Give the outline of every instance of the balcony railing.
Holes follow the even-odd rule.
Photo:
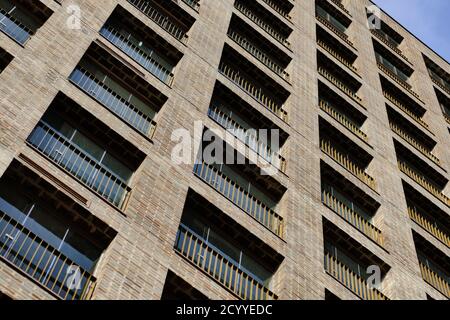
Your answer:
[[[200,5],[200,0],[182,0],[183,2],[187,4],[194,9],[194,10],[199,11]],[[179,0],[174,0],[177,1]]]
[[[33,31],[27,27],[15,18],[2,9],[0,9],[0,30],[2,31],[21,45],[25,45],[25,44],[31,37],[33,35]]]
[[[146,0],[126,0],[130,3],[149,18],[174,37],[183,43],[187,43],[188,37],[186,31],[181,28],[181,27],[170,20],[168,16],[164,14],[152,5],[152,1]]]
[[[357,74],[358,74],[358,71],[356,67],[351,63],[343,57],[328,45],[326,43],[319,39],[317,39],[317,44],[329,53],[335,58],[351,70]]]
[[[208,112],[209,116],[215,121],[230,132],[236,137],[247,145],[251,149],[257,153],[263,158],[284,173],[286,170],[286,162],[285,158],[278,153],[271,150],[269,146],[265,143],[259,141],[258,137],[249,132],[234,120],[227,114],[223,112],[217,107],[211,107]]]
[[[450,247],[450,236],[446,233],[441,230],[440,229],[435,223],[430,222],[430,219],[429,219],[425,217],[415,209],[409,206],[408,207],[408,213],[411,219],[427,231],[434,236],[448,247]]]
[[[350,13],[345,7],[340,0],[330,0],[334,3],[343,11],[349,15],[351,15]]]
[[[291,45],[287,38],[282,35],[275,30],[275,29],[253,13],[252,10],[245,6],[243,3],[236,1],[235,4],[236,9],[237,9],[261,28],[276,40],[282,44],[283,45],[290,49]]]
[[[285,80],[290,82],[290,77],[288,73],[284,69],[284,68],[277,64],[268,56],[244,37],[234,31],[230,31],[228,34],[229,37],[248,52],[257,59]]]
[[[392,95],[388,93],[385,91],[383,91],[384,96],[396,106],[404,112],[414,120],[422,126],[427,129],[429,128],[428,124],[423,121],[422,118],[421,118],[417,116],[406,107],[403,103],[398,100]]]
[[[244,211],[279,237],[283,238],[284,234],[284,222],[282,217],[280,216],[260,200],[251,194],[244,188],[240,186],[234,181],[233,181],[213,166],[203,163],[194,165],[194,173],[202,180],[208,184]]]
[[[324,68],[320,66],[318,68],[318,72],[337,87],[339,89],[355,101],[362,106],[362,100],[357,94],[357,93],[345,85],[333,75],[330,73]]]
[[[271,0],[262,0],[266,3],[273,9],[279,13],[281,15],[287,19],[290,20],[292,19],[288,12],[287,13],[282,7],[277,4],[277,1]]]
[[[71,142],[54,128],[47,124],[41,121],[33,131],[27,141],[35,149],[53,162],[83,184],[92,190],[107,201],[120,209],[124,208],[131,192],[131,188],[115,174],[102,164],[101,164],[87,152]]]
[[[334,24],[330,22],[325,18],[320,15],[321,14],[316,14],[316,17],[318,21],[319,21],[343,40],[349,45],[353,48],[354,48],[354,46],[353,42],[348,39],[348,35],[343,32],[333,25]]]
[[[4,200],[0,199],[2,203],[0,210],[0,257],[13,267],[18,269],[29,278],[51,292],[54,295],[63,300],[90,300],[95,289],[96,279],[89,272],[79,267],[68,257],[39,237],[20,223],[12,218],[5,212],[7,207],[11,210],[18,210],[9,205],[5,207]],[[73,280],[69,281],[69,278],[77,268],[80,272],[79,282],[73,283]]]
[[[387,67],[381,63],[378,62],[377,64],[379,69],[381,70],[396,82],[402,86],[405,89],[412,95],[416,98],[420,100],[420,96],[415,92],[412,89],[411,85],[406,82],[402,79],[396,74]]]
[[[402,129],[398,126],[392,122],[390,122],[390,126],[392,130],[424,155],[435,163],[439,165],[440,165],[440,160],[434,155],[432,153],[429,149],[425,147],[416,140]]]
[[[334,257],[326,253],[324,257],[325,270],[329,274],[350,290],[363,300],[389,300],[385,295],[375,288],[370,288],[369,284],[362,278],[355,273],[348,267],[342,263]]]
[[[450,285],[446,280],[441,277],[435,272],[421,262],[420,263],[420,267],[423,279],[433,287],[444,295],[448,298],[450,299]]]
[[[360,138],[366,142],[368,142],[368,136],[363,131],[359,129],[359,127],[350,120],[343,114],[336,110],[330,105],[326,102],[322,100],[320,100],[319,105],[320,108],[345,127]]]
[[[444,114],[444,117],[448,124],[450,124],[450,115],[446,114]]]
[[[364,170],[359,167],[346,155],[342,153],[335,148],[330,141],[321,140],[321,150],[342,166],[351,173],[368,186],[374,190],[376,190],[376,185],[375,180],[371,176],[364,172]]]
[[[429,69],[428,69],[430,76],[433,82],[446,92],[446,93],[450,95],[450,84],[445,81],[433,71]]]
[[[102,35],[109,41],[139,64],[149,72],[159,79],[163,82],[170,86],[172,85],[174,75],[171,71],[158,62],[155,58],[149,55],[131,42],[126,37],[122,35],[112,27],[108,26],[101,29],[100,34]]]
[[[400,160],[398,162],[399,169],[408,176],[429,192],[448,206],[450,206],[450,198],[449,198],[445,195],[436,187],[427,180],[423,175],[418,173],[405,162]]]
[[[224,63],[221,63],[219,69],[222,74],[246,92],[272,112],[286,122],[288,121],[287,112],[283,109],[283,105],[276,102],[271,98],[266,95],[261,88],[255,86],[242,76],[240,72],[235,70]]]
[[[385,38],[378,30],[371,29],[372,34],[374,35],[380,40],[387,45],[400,56],[404,59],[404,60],[409,61],[408,59],[397,46],[390,41]]]
[[[178,253],[227,289],[236,295],[241,299],[246,300],[276,300],[277,296],[262,284],[246,272],[240,268],[238,263],[237,263],[210,244],[185,226],[180,225],[175,244],[175,249]]]
[[[328,192],[324,190],[322,193],[322,200],[323,204],[340,216],[349,223],[368,237],[374,241],[381,246],[384,246],[384,239],[382,235],[381,231],[350,208],[342,202]]]
[[[156,128],[156,122],[150,117],[140,111],[140,110],[96,78],[87,71],[82,68],[78,67],[73,72],[70,77],[70,81],[117,116],[148,138],[152,139]]]

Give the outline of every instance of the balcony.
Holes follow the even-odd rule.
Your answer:
[[[0,190],[0,259],[58,299],[63,300],[90,300],[93,295],[97,280],[94,274],[97,262],[103,252],[108,246],[115,234],[112,230],[77,204],[62,192],[57,191],[33,172],[15,160],[1,179]],[[74,272],[78,272],[79,280],[74,283],[73,276]],[[104,234],[102,230],[109,230],[109,234]],[[82,217],[89,217],[89,222]],[[19,208],[27,209],[23,212]],[[90,232],[85,230],[94,230]]]
[[[374,224],[376,220],[376,213],[379,207],[378,203],[353,185],[342,176],[336,172],[330,167],[324,163],[321,164],[322,182],[322,203],[362,233],[380,246],[384,246],[384,241],[382,233]],[[363,201],[367,198],[367,204]]]
[[[368,136],[362,131],[358,125],[344,114],[340,112],[334,107],[325,101],[320,99],[319,104],[320,109],[327,113],[329,115],[361,139],[366,142],[368,142]]]
[[[412,206],[408,206],[408,213],[410,218],[428,232],[448,247],[450,248],[450,233],[447,231],[443,231],[444,227],[441,227],[440,223],[437,223],[435,219],[434,219],[428,214],[423,213],[419,212],[417,208]]]
[[[417,233],[413,232],[413,238],[417,253],[420,268],[422,276],[425,282],[438,291],[449,300],[450,298],[450,275],[448,271],[450,268],[450,259],[446,254],[439,250]]]
[[[21,0],[17,1],[7,0],[0,0],[0,30],[23,47],[27,42],[47,20],[53,12],[42,3],[38,1],[29,1]]]
[[[351,173],[356,176],[356,177],[367,185],[374,190],[376,190],[375,180],[362,169],[352,161],[348,154],[345,154],[337,150],[330,141],[326,140],[321,140],[320,147],[321,145],[321,150]]]
[[[376,191],[376,184],[374,178],[365,172],[367,167],[369,166],[373,158],[373,157],[326,121],[320,117],[319,119],[320,141],[320,147],[323,152],[357,178],[372,189]]]
[[[224,50],[219,68],[220,73],[234,83],[241,89],[285,122],[289,121],[287,112],[284,108],[284,105],[290,95],[290,93],[263,72],[258,69],[251,63],[229,47],[226,44]]]
[[[351,291],[364,300],[389,300],[385,295],[375,288],[371,288],[365,280],[356,274],[344,264],[339,261],[339,260],[328,254],[325,254],[324,259],[325,271],[330,275],[337,280]]]
[[[236,9],[252,21],[273,38],[288,49],[291,49],[291,44],[288,39],[293,30],[272,14],[266,10],[266,9],[255,2],[251,2],[239,0],[237,0],[234,5]]]
[[[272,279],[283,258],[265,243],[193,191],[189,190],[182,217],[175,242],[174,249],[177,253],[241,300],[275,300],[279,297],[271,290]]]
[[[382,283],[377,286],[372,285],[369,281],[368,267],[372,265],[379,266],[382,272],[381,276],[382,280],[390,268],[382,261],[326,219],[324,219],[324,236],[325,240],[324,257],[324,266],[325,272],[336,280],[358,297],[363,300],[390,300],[382,292],[379,287]]]
[[[116,116],[147,138],[152,139],[156,129],[156,123],[154,119],[167,98],[163,96],[147,82],[112,57],[109,53],[98,46],[94,44],[89,50],[72,73],[69,78],[72,83],[111,112]],[[106,69],[106,65],[115,70]],[[96,57],[101,60],[95,60],[91,57]],[[141,93],[145,91],[146,97]]]
[[[382,72],[388,76],[414,97],[419,100],[421,99],[418,94],[412,90],[412,87],[409,82],[414,70],[397,58],[387,50],[380,45],[374,41],[375,53],[376,58],[378,67]]]
[[[428,179],[422,174],[413,168],[405,161],[399,160],[398,163],[399,169],[405,174],[429,192],[448,206],[450,206],[450,199],[440,191],[438,187],[437,187],[432,183],[430,183]]]
[[[207,301],[208,297],[194,287],[182,278],[180,277],[170,270],[169,270],[166,278],[164,286],[160,301]]]
[[[442,190],[444,190],[446,185],[448,182],[447,178],[423,161],[397,142],[394,141],[398,162],[399,169],[405,174],[441,201],[448,206],[450,206],[450,198],[443,194]]]
[[[436,96],[442,111],[444,117],[448,124],[450,124],[450,97],[446,95],[442,92],[439,90],[435,88],[435,90]]]
[[[230,291],[236,294],[241,300],[276,300],[277,296],[272,292],[254,279],[244,271],[240,269],[238,263],[228,258],[212,245],[208,245],[208,243],[198,235],[190,231],[187,227],[180,225],[175,246],[175,250],[184,257],[228,289]]]
[[[343,11],[350,16],[351,16],[350,12],[348,11],[342,3],[342,0],[330,0]]]
[[[291,61],[290,57],[262,37],[255,33],[252,28],[240,19],[233,15],[228,32],[228,37],[240,46],[246,51],[287,82],[291,81],[290,76],[286,69]]]
[[[73,121],[69,116],[77,117],[78,121],[89,121],[89,115],[85,118],[66,112],[62,113],[53,111],[59,106],[66,101],[76,109],[80,109],[74,103],[59,95],[47,113],[46,113],[27,139],[27,143],[38,152],[47,158],[74,178],[111,204],[121,210],[125,208],[130,196],[131,188],[128,183],[137,164],[133,163],[133,169],[122,163],[126,160],[119,160],[119,154],[111,153],[93,139],[101,136],[100,134],[96,137],[89,137],[89,130],[95,130],[91,128],[84,130],[81,124],[73,125]],[[103,139],[115,139],[108,141],[123,141],[123,139],[111,133],[111,137],[107,137]],[[130,158],[137,163],[143,160],[142,156],[135,160],[130,154]],[[96,122],[91,116],[91,121]],[[124,154],[130,153],[124,150]],[[105,132],[109,130],[104,128]]]
[[[384,77],[380,76],[384,96],[388,100],[398,108],[401,110],[417,123],[427,130],[429,131],[429,127],[427,123],[423,119],[426,109],[412,99],[407,96],[404,92],[397,88]]]
[[[0,74],[2,73],[5,68],[10,64],[14,57],[11,55],[6,51],[1,48],[0,49]]]
[[[390,126],[392,130],[393,131],[401,137],[407,142],[419,151],[428,158],[434,162],[438,165],[440,165],[440,161],[436,156],[432,154],[430,150],[429,150],[418,142],[414,137],[410,135],[398,125],[392,122],[390,122]]]
[[[181,0],[188,5],[196,11],[198,12],[200,7],[200,0]]]
[[[381,41],[405,60],[409,62],[408,58],[405,56],[399,48],[400,43],[395,40],[382,30],[380,30],[370,29],[371,33],[379,40]]]
[[[281,15],[290,21],[293,19],[290,15],[290,13],[294,6],[290,2],[289,0],[281,0],[283,1],[276,0],[278,1],[272,0],[263,0],[264,2]]]
[[[242,178],[231,170],[227,170],[230,175],[235,176],[233,179],[223,172],[223,167],[229,167],[222,164],[221,169],[214,165],[209,165],[204,163],[194,165],[194,174],[240,208],[257,221],[279,237],[283,238],[284,234],[284,219],[272,209],[270,205],[263,201],[258,197],[249,192],[251,184],[249,183],[247,187],[244,187],[236,182],[236,180],[242,180]],[[253,188],[258,194],[262,192],[254,187]]]
[[[151,0],[126,0],[144,14],[151,20],[158,25],[176,39],[184,44],[188,42],[188,37],[187,33],[195,22],[195,19],[183,10],[175,3],[173,1]]]
[[[154,32],[143,24],[133,19],[131,15],[120,7],[118,7],[100,31],[101,35],[112,44],[140,65],[158,79],[169,86],[172,85],[174,76],[172,72],[178,62],[180,61],[182,54],[160,37]]]
[[[431,59],[424,55],[423,56],[430,77],[434,84],[444,91],[446,94],[450,95],[450,75]]]
[[[349,40],[349,36],[347,35],[347,31],[352,21],[345,16],[337,11],[333,10],[333,7],[325,1],[317,1],[316,4],[316,17],[319,22],[330,30],[342,40],[353,48],[354,48],[353,42]],[[320,2],[320,6],[318,3]]]
[[[232,117],[230,113],[224,110],[223,107],[217,107],[213,105],[209,108],[208,113],[209,117],[224,128],[230,133],[232,134],[252,150],[262,157],[265,160],[282,172],[286,173],[286,159],[279,153],[271,150],[271,149],[267,142],[262,141],[258,134],[255,134],[256,130],[254,129],[246,129]]]
[[[357,103],[362,106],[362,100],[358,93],[362,85],[361,82],[341,68],[337,65],[331,60],[318,50],[317,54],[318,64],[318,73],[328,80],[330,82],[337,88]]]
[[[358,70],[348,59],[343,57],[343,56],[322,40],[318,38],[317,43],[321,48],[325,50],[344,65],[352,71],[359,75]]]

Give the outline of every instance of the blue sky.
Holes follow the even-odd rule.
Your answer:
[[[450,0],[372,0],[381,8],[440,55],[450,63],[450,29],[449,25],[450,13]]]

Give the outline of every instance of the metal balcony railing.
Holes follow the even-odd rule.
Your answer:
[[[421,174],[417,172],[406,163],[406,162],[399,160],[398,163],[399,169],[413,180],[415,181],[421,186],[441,201],[448,206],[450,206],[450,198],[443,194],[440,190],[427,180],[428,179]]]
[[[362,169],[353,162],[348,155],[343,154],[334,147],[331,142],[323,139],[321,141],[321,150],[342,166],[351,173],[368,186],[374,190],[376,190],[376,185],[375,180]]]
[[[356,124],[343,114],[338,111],[331,106],[331,105],[326,102],[320,99],[319,103],[319,107],[337,121],[353,133],[366,142],[368,142],[368,137]]]
[[[348,35],[347,34],[343,32],[325,17],[320,14],[321,13],[316,13],[316,19],[319,21],[340,38],[353,48],[354,48],[354,46],[353,42],[348,39]]]
[[[450,248],[450,235],[449,235],[440,229],[435,223],[431,222],[431,219],[427,218],[416,210],[416,209],[409,206],[408,207],[408,213],[411,219],[427,231],[434,236],[448,247]]]
[[[41,121],[32,132],[27,141],[30,145],[58,166],[67,172],[76,179],[113,205],[122,210],[125,206],[130,196],[131,188],[121,179],[87,152],[67,139],[67,138],[49,125]]]
[[[284,17],[289,20],[293,19],[292,18],[286,10],[277,4],[277,1],[271,0],[262,0],[266,3],[273,9],[277,12]]]
[[[235,8],[245,15],[245,16],[251,20],[276,40],[286,47],[290,49],[291,49],[291,45],[287,38],[278,32],[271,26],[268,24],[262,19],[253,13],[253,11],[244,5],[242,2],[236,1],[235,4]]]
[[[420,267],[423,279],[433,287],[444,295],[448,298],[450,299],[450,284],[444,279],[431,269],[423,263],[419,262]]]
[[[433,82],[446,92],[446,93],[450,95],[450,84],[444,80],[433,71],[429,69],[428,70],[429,74]]]
[[[269,146],[265,143],[259,141],[258,137],[249,132],[245,129],[228,115],[220,110],[219,108],[212,106],[208,111],[209,117],[215,121],[220,125],[226,129],[236,137],[244,143],[251,149],[257,153],[263,158],[284,173],[286,170],[286,162],[285,158],[278,153],[271,150]]]
[[[380,230],[373,225],[368,221],[359,215],[353,210],[328,192],[324,190],[322,193],[322,200],[323,204],[340,216],[349,223],[368,237],[374,241],[381,246],[384,246],[384,239]]]
[[[101,29],[100,34],[106,38],[111,43],[122,51],[139,64],[149,72],[163,82],[170,86],[172,85],[174,75],[171,71],[158,62],[157,58],[151,56],[137,46],[132,43],[129,39],[122,35],[111,26],[106,26]]]
[[[126,100],[88,72],[82,68],[77,67],[70,76],[70,81],[117,116],[148,138],[152,139],[156,128],[156,122],[150,117],[142,112],[136,107]]]
[[[202,163],[194,165],[194,174],[228,199],[276,235],[283,238],[284,234],[284,219],[275,212],[260,200],[247,191],[246,189],[240,186],[216,168],[211,165]]]
[[[372,34],[374,35],[380,40],[388,46],[400,56],[405,60],[409,62],[408,58],[407,58],[397,46],[398,44],[392,41],[387,40],[386,37],[383,36],[383,33],[378,30],[372,29],[371,30]]]
[[[347,86],[324,68],[320,66],[318,68],[318,72],[333,84],[344,93],[359,104],[362,105],[362,100],[355,91],[354,91]]]
[[[337,259],[329,254],[325,254],[324,259],[325,271],[354,293],[359,297],[364,300],[389,300],[385,295],[375,288],[371,288],[366,281],[355,273],[348,267]]]
[[[444,117],[448,124],[450,124],[450,115],[446,114],[444,114]]]
[[[9,216],[4,205],[4,200],[0,198],[0,258],[15,268],[19,269],[24,275],[48,290],[59,299],[66,300],[87,300],[91,299],[96,283],[96,278],[87,271],[78,266],[68,257],[39,237],[20,223]],[[79,271],[79,282],[68,281],[70,277],[76,269],[76,267]]]
[[[259,102],[272,112],[282,119],[283,121],[287,122],[287,112],[283,109],[283,105],[275,101],[270,97],[267,96],[262,88],[256,86],[242,76],[240,72],[231,67],[224,63],[220,63],[219,72],[223,74],[226,77]]]
[[[351,70],[357,74],[358,74],[358,71],[356,67],[346,59],[343,57],[328,45],[323,41],[319,39],[317,39],[317,44],[329,53],[335,58]]]
[[[188,37],[186,31],[178,25],[172,21],[170,19],[167,15],[163,13],[153,5],[152,6],[152,1],[146,0],[126,0],[130,3],[149,18],[174,37],[183,43],[187,43]]]
[[[184,225],[180,225],[175,244],[175,249],[178,253],[227,289],[243,300],[276,300],[277,296],[262,284],[241,268],[238,263],[224,254],[218,249],[212,245],[206,242],[203,238],[196,234]]]
[[[182,0],[183,2],[187,4],[194,9],[194,10],[199,11],[200,5],[200,0]],[[179,0],[175,0],[176,3]]]
[[[415,92],[413,91],[411,86],[410,84],[406,82],[388,67],[385,65],[379,62],[377,62],[378,68],[384,72],[386,74],[392,79],[399,84],[405,89],[412,95],[416,98],[420,100],[420,96]]]
[[[416,149],[422,153],[424,155],[435,163],[439,165],[440,165],[440,160],[427,148],[420,143],[410,135],[393,122],[390,122],[390,125],[391,129],[406,141]]]
[[[330,0],[334,3],[343,11],[349,15],[351,15],[350,13],[345,7],[340,0]]]
[[[32,30],[23,24],[3,9],[0,9],[0,30],[2,31],[21,45],[25,45],[25,44],[31,37],[34,33]]]
[[[273,61],[273,59],[271,58],[262,51],[246,38],[242,36],[238,33],[234,31],[230,31],[228,34],[229,37],[244,49],[261,62],[285,80],[290,82],[290,77],[283,67]]]
[[[385,91],[383,91],[384,96],[396,106],[404,112],[414,120],[422,126],[427,129],[429,128],[428,124],[422,120],[422,118],[417,116],[412,112],[401,102],[392,95],[389,93]]]

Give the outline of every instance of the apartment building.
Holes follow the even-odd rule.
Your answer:
[[[365,300],[450,299],[450,64],[385,13],[375,17],[379,28],[369,28],[375,4],[365,0],[0,0],[0,299],[102,300],[107,299],[217,299],[232,300],[319,299]],[[172,134],[181,128],[194,137],[196,124],[219,133],[236,128],[235,135],[221,141],[237,159],[245,149],[246,164],[174,163],[172,153],[177,144]],[[279,150],[274,150],[250,129],[270,129],[279,132]],[[262,162],[274,169],[274,175],[262,175]],[[208,146],[202,143],[192,147],[200,153]]]

